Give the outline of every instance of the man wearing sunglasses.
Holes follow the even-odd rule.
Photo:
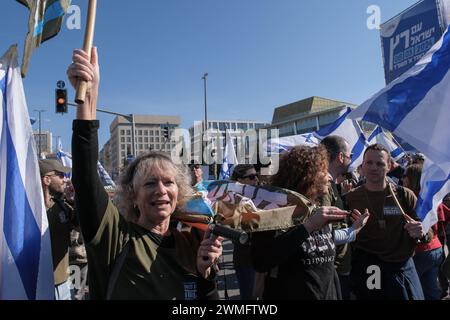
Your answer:
[[[234,244],[233,257],[233,263],[237,278],[240,291],[240,296],[241,300],[252,300],[256,299],[255,295],[260,295],[254,290],[260,286],[259,282],[264,278],[258,275],[252,265],[250,254],[250,246],[246,245]],[[239,182],[239,183],[253,186],[256,186],[260,183],[254,166],[250,164],[241,164],[236,166],[235,165],[231,178],[231,180]]]
[[[69,261],[70,233],[74,226],[74,210],[65,202],[63,197],[66,185],[65,173],[71,172],[71,169],[62,165],[57,159],[44,159],[39,161],[39,165],[45,205],[47,210],[47,215],[49,226],[52,249],[55,290],[55,296],[56,300],[71,300],[70,290],[69,267]]]

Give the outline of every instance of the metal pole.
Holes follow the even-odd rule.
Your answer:
[[[42,142],[41,131],[41,113],[47,111],[45,110],[34,110],[34,111],[39,113],[39,123],[38,144],[38,152],[39,152],[38,156],[39,160],[41,156],[41,151],[42,147],[41,146]]]
[[[202,145],[203,146],[204,140],[204,136],[208,128],[207,113],[207,79],[208,73],[204,73],[203,77],[202,78],[204,81],[204,115],[205,119],[204,120],[204,124],[202,128],[203,130],[201,137]],[[208,167],[208,177],[209,175],[209,165]],[[206,145],[204,146],[205,148],[206,146]],[[201,149],[204,150],[204,148]],[[203,163],[203,161],[200,162]]]
[[[205,113],[204,132],[208,129],[207,116],[207,79],[208,73],[204,73],[203,77],[202,78],[204,81],[204,111]]]
[[[125,114],[114,112],[109,111],[97,108],[95,111],[104,113],[123,117],[130,122],[131,122],[132,126],[132,153],[136,158],[135,150],[136,152],[135,143],[135,126],[134,115],[132,114]],[[78,107],[78,104],[68,103],[66,104],[70,106]]]
[[[135,158],[136,158],[137,155],[136,154],[135,137],[135,125],[134,114],[131,114],[130,117],[131,117],[132,131],[132,153]]]
[[[168,143],[170,138],[169,135],[170,130],[169,127],[169,122],[166,123],[167,131],[168,135],[166,139],[165,137],[165,148],[166,152],[169,152],[170,154],[170,146],[169,144],[169,149],[167,146]],[[168,148],[169,150],[167,150]]]

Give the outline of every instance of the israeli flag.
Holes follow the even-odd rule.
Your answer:
[[[290,149],[295,146],[300,145],[317,146],[321,141],[312,133],[307,133],[291,136],[287,136],[269,140],[269,147],[270,153],[275,154],[280,154]]]
[[[220,179],[224,180],[226,179],[230,179],[231,176],[234,168],[234,165],[238,164],[237,158],[232,140],[228,130],[226,130],[226,143],[224,155],[220,173]]]
[[[72,168],[72,157],[71,153],[63,151],[61,140],[62,139],[58,138],[57,143],[57,158],[61,161],[64,166]],[[97,161],[97,170],[100,180],[101,181],[103,186],[110,186],[116,188],[116,185],[99,161]],[[71,179],[72,173],[70,172],[66,174],[67,179]]]
[[[448,130],[450,121],[450,32],[447,30],[442,37],[418,63],[409,70],[356,109],[348,116],[353,119],[362,119],[377,124],[393,133],[421,152],[435,164],[445,170],[449,169],[445,165],[450,159],[450,135]]]
[[[424,154],[427,158],[422,174],[420,197],[416,209],[423,222],[425,229],[437,221],[436,212],[436,204],[441,201],[444,195],[450,191],[449,183],[450,167],[450,135],[448,129],[450,122],[450,33],[448,28],[443,36],[417,64],[352,112],[349,117],[356,119],[361,118],[379,125],[395,134]]]
[[[339,136],[343,138],[347,141],[350,146],[352,155],[352,160],[349,166],[349,172],[356,170],[359,165],[362,164],[364,151],[368,145],[367,141],[363,132],[357,121],[351,119],[347,116],[352,112],[352,109],[348,107],[344,113],[333,123],[319,130],[314,133],[317,138],[321,140],[328,136],[333,135]]]
[[[423,167],[421,179],[421,191],[417,202],[416,211],[417,215],[422,221],[423,228],[428,231],[431,226],[438,222],[437,211],[437,207],[442,201],[445,195],[450,192],[450,162],[446,162],[447,169],[442,169],[442,166],[436,166],[431,160],[426,159]]]
[[[373,144],[377,143],[382,145],[386,147],[389,151],[391,156],[396,162],[405,156],[405,153],[403,149],[397,144],[394,141],[390,140],[386,134],[380,126],[377,126],[373,132],[371,134],[368,139],[368,144]]]
[[[0,60],[0,228],[1,232],[0,243],[0,300],[21,300],[54,299],[54,284],[50,237],[38,164],[38,158],[31,125],[26,103],[22,81],[17,60],[17,46],[12,46]]]
[[[364,134],[357,121],[356,120],[348,119],[347,116],[352,112],[352,108],[347,108],[342,112],[336,121],[315,132],[298,135],[283,137],[269,141],[269,149],[271,153],[281,153],[290,149],[297,145],[317,146],[324,138],[330,135],[335,135],[340,136],[346,140],[350,146],[352,155],[352,161],[349,167],[349,172],[356,170],[358,166],[362,163],[363,153],[368,144]]]
[[[72,168],[72,157],[70,153],[67,153],[63,151],[61,138],[59,136],[57,139],[57,150],[56,154],[58,159],[62,162],[63,166],[67,167]],[[72,175],[72,172],[67,172],[69,173],[65,173],[65,175],[67,179],[71,179]]]
[[[99,175],[101,181],[104,187],[105,186],[110,186],[114,188],[116,188],[116,185],[107,172],[98,160],[97,163],[97,171]]]

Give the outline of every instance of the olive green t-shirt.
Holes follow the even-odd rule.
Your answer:
[[[366,208],[370,211],[370,216],[366,225],[358,234],[356,240],[353,244],[354,247],[376,255],[380,259],[387,262],[402,262],[413,256],[416,245],[415,239],[411,238],[404,228],[406,220],[395,203],[388,187],[383,191],[370,191],[366,189],[365,184],[345,194],[346,202],[350,209],[356,209],[363,213]],[[406,188],[399,187],[402,191],[393,187],[395,193],[405,213],[415,220],[419,220],[415,211],[416,197],[412,191]]]
[[[338,275],[346,275],[350,273],[351,269],[351,252],[350,243],[345,243],[345,244],[337,246],[336,249],[335,265]],[[328,189],[328,193],[319,199],[321,206],[334,206],[341,209],[344,209],[344,205],[335,182],[331,181]],[[342,221],[337,221],[332,224],[334,230],[345,228],[348,228],[349,226],[347,219]]]
[[[92,241],[86,244],[89,264],[89,282],[91,299],[106,299],[109,277],[113,269],[115,261],[127,242],[129,249],[119,273],[115,285],[112,290],[111,299],[151,299],[170,300],[177,299],[188,300],[198,298],[198,291],[196,260],[199,241],[189,233],[171,229],[171,239],[172,245],[166,246],[164,243],[169,237],[159,243],[155,236],[147,230],[135,224],[126,221],[119,213],[115,206],[110,201],[97,233]]]

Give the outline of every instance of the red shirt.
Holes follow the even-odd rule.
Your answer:
[[[450,221],[450,209],[442,203],[437,207],[437,212],[438,222],[431,227],[433,231],[433,236],[432,240],[428,243],[424,244],[419,244],[414,252],[418,253],[421,252],[428,251],[442,247],[442,245],[438,237],[439,234],[445,234],[445,229],[447,225]]]

